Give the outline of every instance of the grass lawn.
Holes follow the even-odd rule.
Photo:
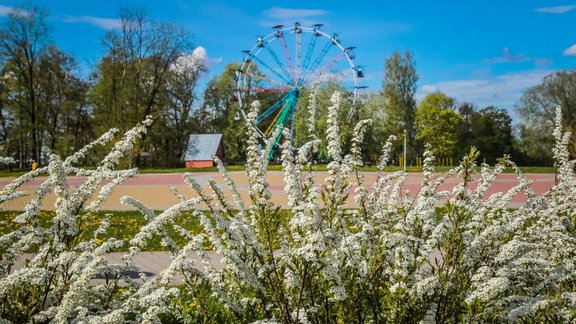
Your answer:
[[[101,222],[104,218],[108,218],[110,225],[106,235],[97,239],[99,243],[109,238],[114,238],[122,240],[126,243],[116,251],[128,251],[130,246],[128,243],[140,230],[147,223],[143,215],[137,211],[100,211],[97,213],[85,213],[80,216],[79,226],[83,231],[78,239],[83,242],[92,239],[94,231],[100,226]],[[165,226],[170,236],[178,245],[182,246],[189,241],[174,229],[174,224],[183,228],[191,234],[196,234],[204,232],[199,220],[193,216],[191,211],[184,211],[175,219],[174,223]],[[20,211],[0,211],[0,236],[17,230],[21,225],[14,222],[15,218],[23,212]],[[145,251],[165,251],[169,249],[162,246],[160,237],[156,234],[142,250]],[[51,222],[55,215],[55,211],[41,210],[39,216],[40,226],[47,228],[51,225]],[[280,210],[280,222],[287,222],[290,210]],[[203,247],[208,250],[213,248],[207,241]],[[158,216],[162,211],[155,211]]]
[[[118,251],[127,251],[129,247],[128,241],[135,236],[146,223],[143,215],[137,211],[102,211],[95,214],[89,213],[81,215],[80,226],[84,231],[79,238],[83,241],[91,239],[95,231],[106,216],[109,219],[110,223],[106,237],[99,238],[99,242],[111,237],[116,238],[125,242],[123,247]],[[0,211],[0,235],[12,232],[17,229],[20,225],[12,221],[22,212],[18,211]],[[179,225],[192,234],[196,234],[202,231],[199,220],[191,215],[191,212],[183,212],[181,216],[176,219],[175,224]],[[39,218],[42,227],[49,227],[52,220],[55,215],[54,211],[41,210]],[[156,235],[143,250],[154,251],[167,250],[160,243],[160,238]],[[173,225],[168,225],[167,229],[171,236],[178,244],[182,244],[186,242],[184,238],[174,230]]]
[[[83,231],[80,235],[79,240],[84,241],[92,239],[94,231],[100,226],[101,222],[104,218],[108,218],[110,223],[107,233],[102,237],[98,237],[97,241],[100,243],[109,238],[114,238],[124,241],[124,245],[116,251],[127,252],[130,246],[128,241],[133,238],[147,222],[145,220],[143,215],[137,211],[101,211],[97,213],[88,213],[81,215],[79,226]],[[186,244],[187,240],[175,230],[173,225],[175,224],[180,226],[193,235],[204,232],[199,220],[193,216],[191,211],[184,211],[175,219],[174,223],[166,226],[168,232],[173,240],[180,246]],[[20,224],[15,223],[14,219],[23,212],[17,211],[0,211],[0,236],[14,231],[19,228]],[[159,235],[155,235],[142,250],[145,251],[167,251],[168,249],[162,246]],[[55,211],[41,210],[39,216],[40,225],[45,228],[49,227],[51,222],[55,215]],[[278,225],[282,224],[286,225],[290,217],[290,210],[279,210],[279,221]],[[445,207],[436,207],[436,217],[438,221],[442,218],[446,211]],[[211,250],[212,246],[206,241],[204,249]],[[158,216],[162,211],[155,211]],[[209,211],[205,212],[209,215]]]

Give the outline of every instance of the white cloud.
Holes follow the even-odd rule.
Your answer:
[[[563,51],[563,55],[570,56],[576,56],[576,44],[573,45]]]
[[[425,85],[421,87],[420,91],[426,94],[431,93],[437,92],[438,90],[437,86],[433,85]]]
[[[223,61],[223,57],[212,58],[208,56],[208,54],[205,48],[201,46],[197,46],[193,51],[192,56],[196,62],[202,62],[202,64],[204,64],[206,68],[210,69],[217,65]]]
[[[484,63],[490,64],[513,63],[531,62],[538,66],[544,66],[552,64],[552,60],[546,58],[530,57],[527,56],[523,53],[512,53],[508,47],[502,48],[502,53],[499,57],[494,57],[484,60]]]
[[[192,58],[190,59],[194,62],[200,63],[204,65],[205,65],[206,68],[210,69],[223,61],[223,57],[212,58],[208,56],[208,54],[205,48],[201,46],[197,46],[193,51],[191,55],[187,55]]]
[[[121,23],[119,19],[104,18],[91,16],[69,16],[64,19],[64,22],[71,23],[86,23],[108,30],[115,29],[120,27]]]
[[[3,16],[8,16],[8,15],[13,9],[14,8],[0,5],[0,17]]]
[[[501,76],[478,79],[460,80],[446,81],[433,84],[424,85],[418,89],[416,95],[417,99],[421,100],[426,94],[437,91],[443,92],[461,102],[471,102],[482,108],[488,106],[492,105],[503,108],[512,108],[518,101],[524,90],[541,82],[543,77],[554,72],[550,70],[531,70],[511,73]]]
[[[576,5],[566,5],[562,6],[543,7],[533,10],[536,12],[544,13],[557,14],[562,14],[573,10],[576,9]]]
[[[216,58],[207,58],[206,63],[207,68],[210,69],[215,66],[222,62],[223,61],[223,57],[218,57]]]
[[[176,70],[196,72],[198,69],[206,66],[207,57],[207,53],[204,47],[199,46],[194,49],[192,53],[179,56],[176,60],[176,64],[172,68]]]
[[[203,46],[199,46],[194,49],[192,53],[179,56],[176,61],[176,64],[171,67],[174,70],[179,71],[183,71],[195,73],[197,72],[199,68],[205,68],[210,69],[218,64],[223,61],[223,57],[213,58],[209,58],[206,50]]]
[[[550,65],[554,62],[553,61],[552,59],[544,58],[531,58],[531,59],[536,66],[541,67]]]
[[[490,64],[499,63],[516,63],[525,61],[528,59],[523,53],[513,54],[511,53],[510,48],[507,47],[503,48],[501,56],[490,58],[485,61]]]
[[[321,9],[290,9],[277,7],[273,7],[265,12],[265,15],[270,18],[278,19],[282,20],[291,19],[299,19],[303,18],[327,15],[329,12],[325,10]]]

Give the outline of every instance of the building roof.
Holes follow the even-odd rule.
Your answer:
[[[212,156],[216,154],[220,143],[222,139],[222,134],[190,134],[189,140],[185,156],[185,161],[212,160]]]

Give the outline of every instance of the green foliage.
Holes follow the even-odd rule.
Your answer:
[[[245,122],[240,113],[238,102],[234,100],[235,96],[234,89],[237,87],[235,77],[236,72],[240,67],[238,63],[230,63],[225,68],[223,72],[209,81],[204,93],[202,106],[194,113],[194,122],[195,128],[200,133],[223,133],[223,138],[225,161],[232,163],[242,162],[245,161],[245,143],[242,139],[245,132],[244,126]]]
[[[309,123],[312,117],[311,114],[312,107],[310,105],[311,91],[302,91],[299,107],[294,117],[294,141],[297,146],[303,145],[313,138],[318,138],[321,142],[318,153],[318,159],[321,163],[325,163],[329,161],[330,157],[327,151],[326,131],[328,126],[326,120],[327,112],[327,108],[330,104],[330,98],[334,91],[341,91],[347,94],[340,84],[332,82],[319,86],[316,93],[313,122],[314,120],[314,129],[313,134],[310,134]],[[353,114],[362,108],[362,104],[357,102],[355,106],[352,103],[351,96],[345,96],[342,101],[338,116],[342,136],[341,140],[346,151],[349,149],[353,128],[358,119],[358,113]]]
[[[81,229],[81,233],[78,240],[85,241],[90,239],[95,231],[104,219],[110,220],[110,226],[106,235],[100,238],[100,243],[110,238],[115,238],[126,243],[116,251],[128,251],[128,241],[134,237],[147,222],[144,216],[140,213],[136,211],[100,211],[96,213],[84,213],[78,216]],[[185,229],[192,234],[203,232],[197,218],[193,217],[190,212],[184,212],[173,224],[167,227],[168,232],[175,237],[175,241],[181,244],[186,240],[174,229],[173,225],[178,225]],[[13,220],[23,212],[11,211],[0,211],[0,235],[6,234],[17,230],[22,226]],[[42,227],[48,228],[55,216],[55,212],[47,210],[40,211],[38,219]],[[166,247],[162,245],[160,237],[155,237],[149,241],[148,245],[143,249],[147,251],[165,251]],[[156,210],[156,214],[161,213]]]
[[[387,114],[383,109],[385,106],[385,102],[381,93],[370,93],[366,98],[362,97],[358,100],[356,109],[358,112],[358,120],[371,119],[373,124],[367,129],[364,137],[363,146],[364,150],[362,152],[364,161],[371,165],[377,164],[378,159],[382,152],[381,151],[386,139],[391,135],[401,135],[399,134],[392,134],[389,128],[390,124],[388,123],[389,119]],[[401,145],[401,141],[396,141],[397,148]]]
[[[74,58],[51,44],[40,60],[40,73],[42,77],[38,82],[43,91],[41,97],[42,112],[41,117],[43,121],[45,138],[43,144],[51,152],[66,156],[74,153],[90,142],[94,137],[92,126],[90,122],[90,110],[86,95],[89,86],[87,82],[75,74],[77,70],[77,65]]]
[[[12,156],[20,162],[19,168],[26,168],[28,161],[34,159],[42,165],[46,163],[50,153],[71,154],[93,140],[97,134],[114,127],[125,130],[152,113],[156,118],[156,122],[140,145],[135,148],[125,165],[140,164],[162,166],[182,165],[187,136],[191,132],[190,113],[194,104],[196,83],[206,68],[200,64],[184,73],[177,63],[191,47],[188,33],[178,25],[150,20],[140,11],[126,8],[120,12],[121,28],[110,31],[103,40],[107,52],[90,75],[90,82],[78,76],[78,69],[74,57],[62,51],[50,41],[47,11],[30,5],[14,8],[0,27],[0,139],[4,156]],[[90,165],[98,161],[99,153],[95,152],[90,156],[84,157],[83,164]],[[139,159],[140,152],[152,153],[147,160]]]
[[[472,103],[464,103],[458,106],[458,111],[462,118],[458,132],[459,141],[458,150],[458,154],[463,154],[473,147],[477,148],[480,153],[480,160],[490,163],[494,163],[505,154],[512,154],[514,158],[520,160],[514,149],[514,138],[512,132],[512,119],[506,109],[497,108],[492,106],[477,110]]]
[[[483,109],[474,114],[472,120],[472,136],[474,144],[480,152],[480,158],[492,164],[505,154],[511,154],[513,147],[512,122],[511,118],[505,109],[500,109],[492,106]]]
[[[3,21],[2,28],[0,32],[0,60],[4,65],[2,69],[3,82],[7,82],[10,100],[6,102],[8,108],[3,113],[3,120],[2,127],[6,141],[8,133],[13,141],[8,149],[8,154],[18,153],[21,165],[23,159],[33,159],[39,162],[46,121],[43,117],[45,110],[41,109],[42,101],[42,95],[47,93],[40,86],[40,82],[43,76],[40,71],[41,59],[46,53],[50,43],[47,21],[47,11],[38,7],[28,5],[17,7],[9,13],[8,18]],[[23,147],[17,147],[18,143]],[[9,115],[11,120],[6,119]]]
[[[78,240],[83,241],[89,240],[105,218],[111,223],[106,234],[100,237],[99,242],[114,238],[124,242],[124,245],[114,251],[128,251],[129,245],[128,243],[148,222],[144,216],[138,211],[100,211],[93,213],[84,213],[78,216],[81,229],[81,233]],[[184,211],[180,216],[176,218],[172,224],[167,225],[167,231],[174,239],[177,244],[182,245],[186,242],[186,237],[182,236],[174,227],[179,226],[192,235],[205,232],[196,217],[189,211]],[[23,212],[15,211],[0,211],[0,236],[13,232],[19,229],[22,225],[14,221],[19,216]],[[55,212],[50,210],[40,210],[38,217],[38,221],[43,228],[48,228],[55,217]],[[161,236],[157,236],[148,240],[148,244],[142,249],[145,251],[168,251],[167,247],[161,244]],[[273,215],[274,220],[284,224],[290,217],[290,210],[279,210]],[[277,224],[276,228],[273,228],[271,234],[274,239],[278,238]],[[159,215],[162,211],[155,211],[155,215]],[[211,249],[211,245],[206,245],[205,249]],[[209,212],[205,213],[211,217]]]
[[[385,77],[383,83],[382,95],[384,100],[384,113],[387,117],[387,124],[388,134],[399,136],[407,129],[408,142],[408,151],[410,156],[415,156],[417,149],[415,145],[416,132],[415,123],[416,102],[414,98],[418,77],[412,55],[408,50],[402,54],[396,51],[392,55],[385,60]]]
[[[516,113],[519,118],[519,127],[520,139],[518,145],[519,150],[532,159],[538,161],[551,161],[551,150],[553,142],[553,138],[550,134],[549,130],[553,127],[554,122],[555,110],[557,106],[561,107],[563,118],[562,122],[564,129],[572,133],[569,148],[571,155],[575,157],[576,151],[576,93],[574,90],[576,87],[576,70],[570,70],[557,72],[546,76],[539,84],[528,89],[524,92],[516,109]]]
[[[178,286],[179,294],[170,304],[168,311],[161,315],[160,319],[162,323],[201,323],[205,324],[212,323],[216,324],[223,323],[230,323],[235,320],[230,310],[225,307],[212,292],[211,288],[207,282],[200,280],[194,283],[191,282],[186,285]]]
[[[193,117],[193,110],[197,104],[197,98],[196,89],[200,79],[206,71],[205,60],[206,51],[202,48],[197,48],[190,54],[185,54],[177,58],[175,63],[168,73],[166,87],[167,92],[163,99],[165,107],[165,113],[160,114],[156,127],[157,131],[152,134],[151,143],[148,147],[148,153],[151,153],[148,161],[149,165],[173,167],[183,165],[184,157],[190,134],[197,130]]]
[[[157,120],[139,145],[134,148],[128,166],[143,164],[139,157],[141,152],[153,153],[152,157],[158,166],[173,166],[183,162],[183,152],[190,133],[189,117],[194,101],[194,92],[199,75],[205,70],[200,65],[196,71],[186,72],[187,66],[178,65],[178,59],[186,55],[191,48],[188,32],[176,24],[149,20],[141,11],[133,9],[125,9],[120,12],[121,28],[110,31],[103,40],[108,51],[98,65],[93,74],[93,86],[90,93],[90,99],[94,106],[94,123],[99,133],[111,127],[117,127],[123,132],[150,114]]]
[[[436,92],[427,95],[419,104],[416,113],[416,128],[418,132],[417,139],[425,143],[430,143],[436,155],[442,157],[452,157],[456,153],[458,141],[458,131],[462,117],[454,111],[454,99],[440,92]]]

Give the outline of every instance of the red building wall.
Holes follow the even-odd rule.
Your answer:
[[[210,160],[192,160],[190,161],[185,161],[185,167],[188,168],[206,168],[215,166],[215,165],[214,161]],[[222,142],[221,142],[218,147],[216,152],[216,156],[220,159],[223,160],[224,150]]]
[[[210,160],[204,160],[202,161],[187,161],[185,162],[186,168],[205,168],[212,167],[214,166],[214,162]]]

